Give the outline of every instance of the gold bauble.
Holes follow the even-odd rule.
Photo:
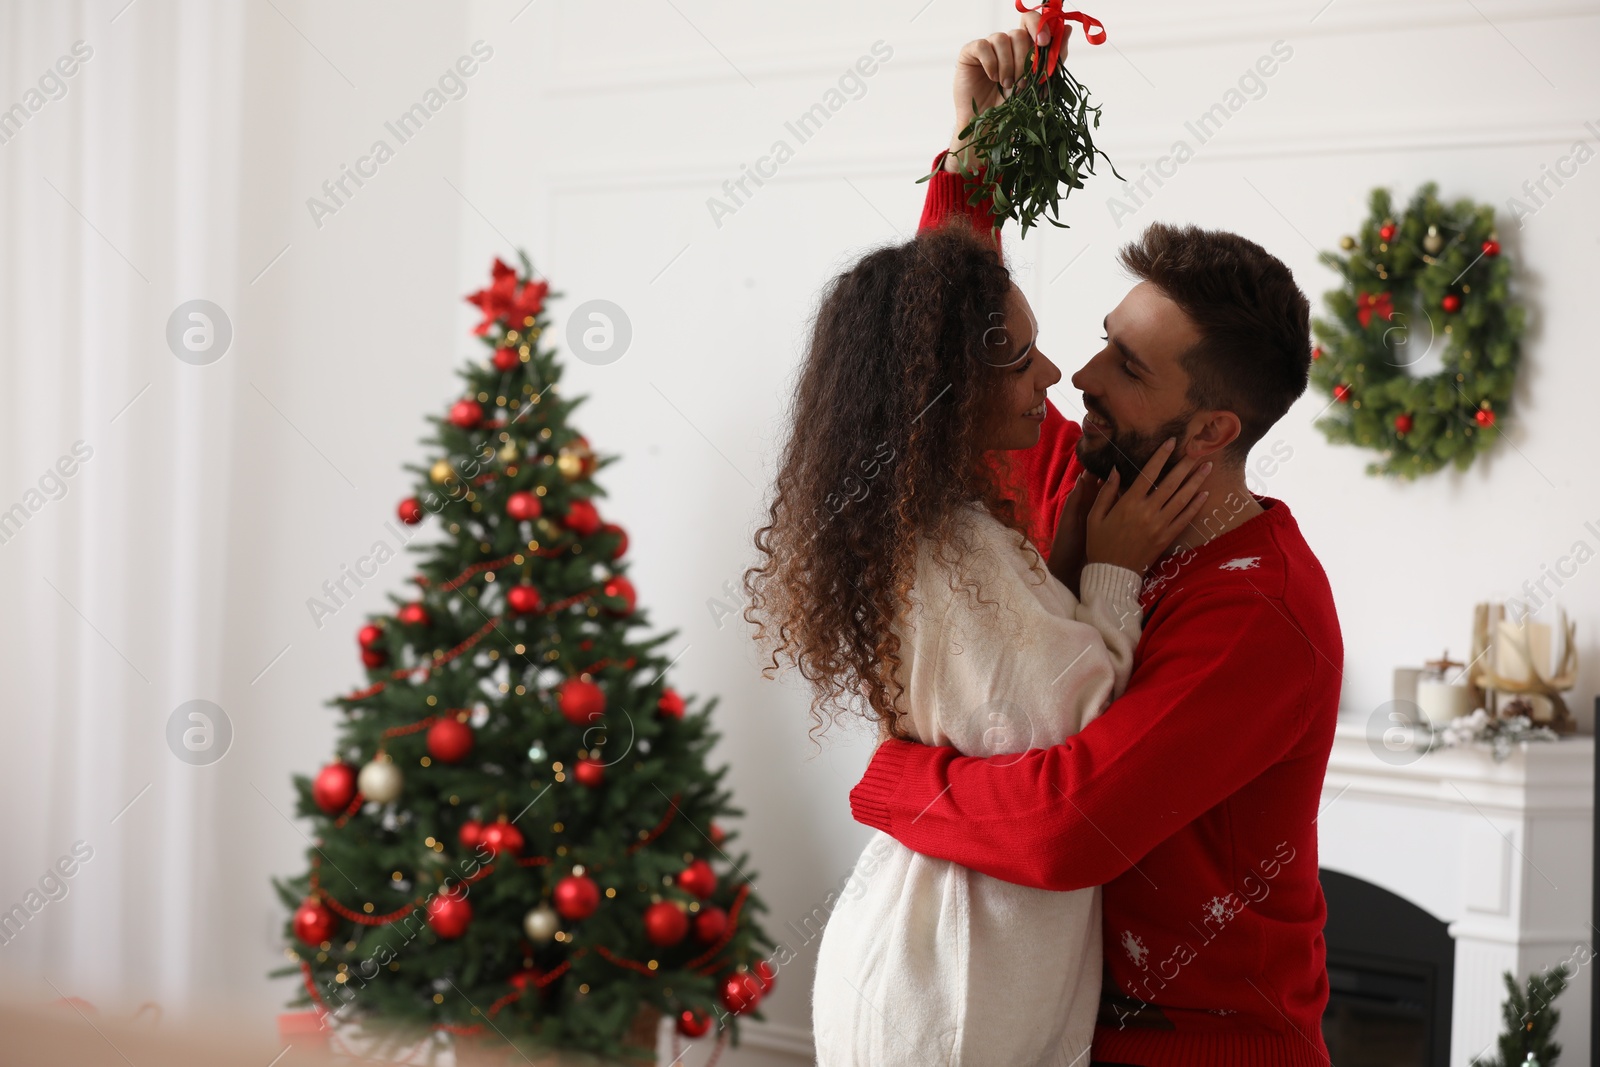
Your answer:
[[[1430,225],[1428,233],[1423,240],[1423,247],[1430,254],[1437,254],[1442,248],[1444,243],[1442,237],[1438,232],[1437,226]]]
[[[557,469],[569,480],[575,480],[583,475],[583,463],[582,458],[563,448],[556,461]]]
[[[498,454],[500,458],[503,462],[510,463],[516,461],[519,457],[520,451],[515,442],[507,442],[500,450]]]
[[[430,470],[430,477],[434,482],[442,484],[455,478],[455,473],[451,465],[447,460],[441,459],[434,464]]]
[[[1355,239],[1351,236],[1347,235],[1340,238],[1339,244],[1342,249],[1348,251],[1353,250],[1356,244]]]

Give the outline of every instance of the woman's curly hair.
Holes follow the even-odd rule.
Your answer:
[[[927,537],[947,564],[971,550],[959,526],[961,509],[974,502],[1021,535],[1028,521],[1020,495],[1003,491],[1011,473],[1003,452],[986,454],[980,443],[984,420],[990,418],[1001,375],[985,342],[1003,322],[1011,278],[993,243],[960,219],[908,241],[870,252],[826,287],[815,320],[790,411],[789,428],[765,525],[754,536],[763,561],[745,572],[746,620],[755,624],[757,641],[770,651],[769,678],[787,659],[814,688],[812,737],[852,707],[896,737],[907,736],[898,721],[900,641],[890,624],[908,608],[921,537]]]

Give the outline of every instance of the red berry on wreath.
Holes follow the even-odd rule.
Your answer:
[[[610,557],[613,560],[619,559],[626,553],[629,543],[626,531],[617,524],[605,523],[600,527],[603,532],[616,535],[619,539],[617,545],[612,551]]]
[[[479,425],[482,421],[483,413],[481,406],[477,401],[470,399],[464,399],[454,403],[449,412],[449,421],[454,425],[463,429],[471,429]]]
[[[607,609],[608,614],[615,616],[625,616],[633,612],[636,604],[636,591],[630,580],[623,576],[619,575],[613,577],[604,584],[603,593],[607,598],[623,600],[621,607]]]
[[[411,525],[420,523],[425,515],[423,509],[417,498],[410,497],[401,501],[397,509],[398,516],[403,523]]]
[[[1497,240],[1491,239],[1483,241],[1482,248],[1483,254],[1487,256],[1496,256],[1500,254],[1501,248],[1500,244]]]
[[[304,901],[297,910],[293,918],[293,925],[295,936],[308,945],[316,947],[331,939],[336,929],[337,920],[333,913],[317,898],[313,897]]]
[[[1495,414],[1492,410],[1486,409],[1480,409],[1475,414],[1475,419],[1480,426],[1489,427],[1495,424]]]
[[[775,986],[776,971],[766,959],[758,960],[750,969],[762,987],[764,997],[771,994]]]
[[[679,1033],[687,1037],[696,1038],[704,1035],[710,1030],[711,1020],[709,1013],[700,1012],[686,1008],[677,1017],[677,1028]]]
[[[682,908],[677,904],[665,901],[651,904],[644,912],[643,920],[647,938],[657,947],[669,947],[682,941],[687,934],[689,926],[689,921]]]
[[[426,626],[430,624],[431,618],[424,606],[419,603],[411,603],[401,607],[397,614],[398,621],[405,625]]]
[[[507,499],[506,512],[509,517],[517,521],[531,521],[538,518],[542,512],[542,506],[537,495],[527,491],[519,491],[514,493]]]
[[[575,779],[582,785],[592,788],[597,787],[603,783],[605,775],[605,765],[602,761],[592,758],[585,758],[577,762],[573,772]]]
[[[1461,305],[1460,297],[1455,293],[1445,294],[1441,301],[1441,306],[1444,311],[1448,313],[1454,313],[1458,311]]]
[[[684,698],[673,689],[667,688],[663,692],[658,701],[657,709],[663,718],[674,719],[682,719],[685,712],[686,706]]]
[[[1347,402],[1352,388],[1346,384],[1339,384],[1334,387],[1333,393],[1334,399],[1339,402]]]
[[[741,971],[728,976],[721,985],[719,995],[722,1004],[731,1012],[738,1014],[757,1009],[762,996],[760,982],[749,972]]]
[[[1394,425],[1397,433],[1402,434],[1409,433],[1413,427],[1413,416],[1407,413],[1401,413],[1394,418]]]
[[[481,823],[476,820],[468,820],[461,825],[458,834],[458,840],[463,847],[470,851],[475,851],[480,843],[483,827]]]
[[[591,501],[580,499],[572,502],[561,521],[562,525],[581,536],[590,536],[600,529],[601,521],[597,510]]]
[[[514,857],[520,854],[525,845],[525,837],[516,826],[503,818],[499,821],[483,826],[479,836],[479,843],[495,857],[503,853]]]
[[[717,882],[716,875],[708,863],[702,859],[696,859],[679,874],[676,879],[681,888],[703,899],[710,897],[715,891]]]
[[[1314,361],[1320,359],[1323,353],[1320,346],[1314,346],[1311,352],[1311,359]]]
[[[369,648],[362,651],[361,656],[363,664],[370,669],[375,669],[383,666],[387,660],[387,653],[380,649],[374,648]]]
[[[589,917],[597,910],[600,900],[600,892],[593,880],[583,875],[569,875],[558,882],[552,893],[553,902],[557,912],[568,920],[579,920]]]
[[[712,843],[720,847],[726,838],[726,833],[719,824],[713,822],[710,826],[709,831]]]
[[[1382,241],[1387,242],[1392,240],[1398,230],[1394,223],[1386,223],[1380,228],[1379,235]]]
[[[464,759],[472,750],[474,742],[474,730],[452,714],[440,719],[429,728],[426,738],[427,749],[431,757],[443,763],[452,764]]]
[[[493,354],[492,361],[495,368],[504,373],[508,373],[516,369],[521,363],[520,355],[517,350],[509,348],[500,348]]]
[[[580,678],[570,678],[562,684],[559,696],[559,708],[564,717],[573,724],[581,726],[588,725],[603,714],[605,709],[605,695],[602,689],[591,681]]]
[[[369,624],[358,630],[358,642],[362,648],[371,648],[383,638],[383,629],[377,625]]]
[[[355,769],[340,761],[325,766],[319,771],[312,785],[312,799],[322,811],[330,815],[342,812],[353,800],[357,790]]]
[[[434,895],[428,902],[426,908],[427,922],[438,936],[445,939],[454,939],[464,934],[472,918],[472,908],[464,896],[460,896],[452,889]]]
[[[729,923],[728,913],[722,908],[712,906],[704,908],[698,913],[694,921],[694,933],[697,940],[709,944],[718,941],[727,931]]]
[[[507,604],[514,613],[521,614],[530,614],[538,611],[542,604],[542,599],[538,591],[534,586],[526,584],[520,584],[511,587],[506,593]]]

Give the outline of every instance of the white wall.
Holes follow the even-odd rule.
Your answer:
[[[326,628],[313,628],[303,601],[379,536],[417,456],[423,416],[449,398],[472,318],[460,295],[481,283],[489,258],[523,244],[563,293],[556,316],[592,297],[616,301],[633,321],[632,350],[611,366],[569,365],[568,387],[592,396],[577,418],[598,449],[622,456],[605,474],[606,514],[631,530],[635,581],[656,625],[679,628],[683,687],[721,698],[722,747],[775,934],[803,952],[767,1007],[773,1023],[726,1063],[793,1062],[804,1057],[812,951],[793,930],[840,883],[865,838],[846,802],[869,746],[842,732],[816,753],[805,739],[805,694],[760,679],[743,624],[707,610],[745,566],[805,325],[819,285],[862,249],[912,232],[924,188],[912,183],[947,137],[950,63],[962,40],[1014,20],[1010,3],[907,0],[779,6],[691,0],[616,6],[557,1],[322,5],[94,2],[79,5],[9,4],[0,16],[0,102],[9,105],[73,39],[91,40],[96,56],[0,155],[1,501],[10,504],[78,437],[95,442],[96,459],[0,553],[0,667],[11,686],[0,800],[16,817],[0,828],[0,904],[16,901],[45,866],[80,836],[100,849],[61,901],[0,954],[0,967],[105,1003],[249,998],[267,1026],[289,989],[267,981],[280,917],[266,877],[299,868],[304,841],[287,822],[289,776],[326,756],[335,714],[322,703],[357,680],[352,622],[405,577],[394,563]],[[1114,248],[1156,217],[1239,230],[1284,257],[1316,304],[1336,279],[1314,257],[1361,221],[1368,188],[1439,180],[1442,192],[1501,205],[1600,121],[1600,4],[1314,0],[1294,3],[1104,4],[1110,43],[1091,50],[1075,35],[1070,63],[1104,105],[1103,145],[1128,176],[1168,148],[1277,39],[1294,57],[1132,220],[1111,221],[1108,173],[1072,199],[1072,230],[1008,243],[1042,323],[1044,349],[1069,373],[1098,348],[1098,323],[1128,287],[1113,265]],[[1466,648],[1472,603],[1512,595],[1600,522],[1593,399],[1600,384],[1584,330],[1600,224],[1600,163],[1588,164],[1523,228],[1501,226],[1532,316],[1521,383],[1503,447],[1469,471],[1398,486],[1364,476],[1365,454],[1329,446],[1309,424],[1324,401],[1309,394],[1271,435],[1295,453],[1265,489],[1290,504],[1330,574],[1345,630],[1347,715],[1363,717],[1387,698],[1391,668]],[[319,229],[304,203],[478,38],[496,49],[469,89]],[[772,181],[718,227],[705,203],[758,156],[880,39],[894,55]],[[196,696],[221,703],[237,729],[229,759],[209,769],[175,766],[160,735],[172,707]],[[171,308],[196,295],[222,302],[235,323],[234,349],[209,368],[178,363],[160,336]],[[1562,590],[1587,662],[1572,702],[1587,725],[1600,674],[1600,576],[1587,566]],[[1065,380],[1053,398],[1070,416],[1082,410]]]

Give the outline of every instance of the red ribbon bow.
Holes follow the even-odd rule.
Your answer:
[[[1370,322],[1372,314],[1375,312],[1386,320],[1392,319],[1394,312],[1391,293],[1385,292],[1375,295],[1363,292],[1358,294],[1357,309],[1357,316],[1361,326],[1366,327]]]
[[[1067,20],[1077,21],[1083,27],[1086,38],[1091,45],[1098,45],[1105,42],[1106,34],[1103,24],[1093,17],[1079,11],[1065,12],[1061,10],[1063,0],[1044,0],[1036,9],[1027,5],[1021,0],[1014,0],[1017,12],[1038,11],[1041,17],[1039,30],[1049,30],[1051,38],[1046,58],[1044,76],[1048,78],[1055,72],[1061,51],[1071,31],[1066,24]],[[1033,70],[1037,72],[1039,64],[1039,50],[1036,45],[1033,56]]]

